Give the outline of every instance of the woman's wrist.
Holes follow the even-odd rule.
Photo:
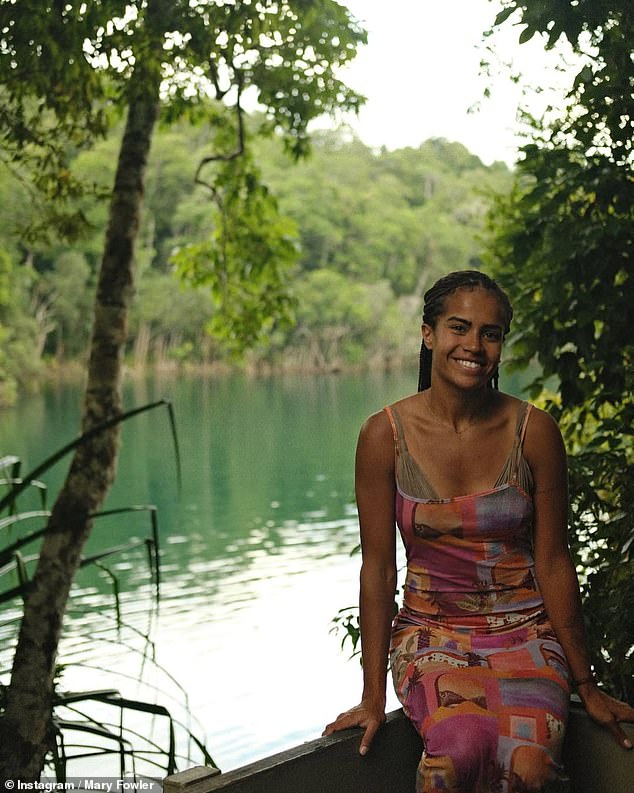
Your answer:
[[[573,679],[571,682],[578,695],[584,703],[587,698],[592,696],[594,692],[598,691],[597,681],[596,680],[593,673],[586,674],[578,679]]]
[[[571,682],[573,687],[577,689],[588,685],[596,683],[594,676],[595,675],[591,672],[578,679],[573,679]]]
[[[381,692],[381,691],[364,690],[362,694],[362,701],[374,707],[385,709],[386,701],[386,695],[385,691]]]

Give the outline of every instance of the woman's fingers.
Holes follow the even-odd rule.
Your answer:
[[[632,749],[632,742],[624,732],[619,723],[620,721],[629,722],[634,722],[634,709],[628,704],[615,699],[599,690],[599,699],[596,705],[589,700],[585,704],[590,716],[599,724],[610,731],[619,745],[626,749]]]
[[[611,733],[618,744],[619,743],[624,749],[632,749],[632,743],[620,726],[618,720],[614,715],[606,719],[597,719],[597,722]]]
[[[359,751],[361,755],[367,754],[377,732],[385,720],[385,716],[384,712],[379,714],[370,713],[363,707],[358,706],[339,715],[335,721],[327,725],[322,735],[326,736],[340,730],[348,729],[354,727],[363,727],[365,730],[361,742]]]
[[[361,755],[366,755],[382,723],[376,720],[369,723],[362,738],[359,751]]]
[[[361,722],[362,717],[353,710],[340,714],[335,720],[335,721],[327,725],[322,735],[329,735],[336,731],[350,728],[356,726],[364,726]]]
[[[612,710],[613,716],[613,720],[608,726],[618,743],[626,749],[632,749],[633,745],[632,742],[625,733],[619,724],[619,721],[634,722],[634,709],[626,703],[615,701],[616,707]]]

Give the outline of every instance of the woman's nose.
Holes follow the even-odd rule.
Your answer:
[[[482,344],[482,340],[480,334],[474,329],[467,334],[463,340],[463,346],[465,350],[473,351],[477,351],[481,349]]]

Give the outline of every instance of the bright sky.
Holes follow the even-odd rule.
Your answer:
[[[361,49],[355,61],[341,74],[346,83],[368,98],[358,118],[345,118],[364,142],[373,147],[386,146],[390,149],[419,145],[432,136],[460,142],[488,164],[495,160],[503,160],[510,164],[516,160],[517,134],[516,110],[521,98],[520,88],[510,78],[509,71],[490,79],[480,73],[480,61],[487,56],[481,35],[490,25],[501,5],[500,0],[338,0],[363,22],[368,32],[368,45]],[[513,61],[515,69],[521,71],[529,85],[542,88],[562,82],[562,76],[555,71],[556,55],[546,52],[538,38],[519,46],[520,26],[514,26],[508,21],[505,29],[494,37],[499,58]],[[543,96],[530,106],[534,109],[546,105]],[[490,98],[483,97],[487,85],[491,90]],[[477,112],[468,111],[478,105]]]

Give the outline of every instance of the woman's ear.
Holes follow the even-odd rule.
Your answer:
[[[433,329],[429,324],[423,323],[421,327],[422,338],[424,346],[428,350],[432,350]]]

